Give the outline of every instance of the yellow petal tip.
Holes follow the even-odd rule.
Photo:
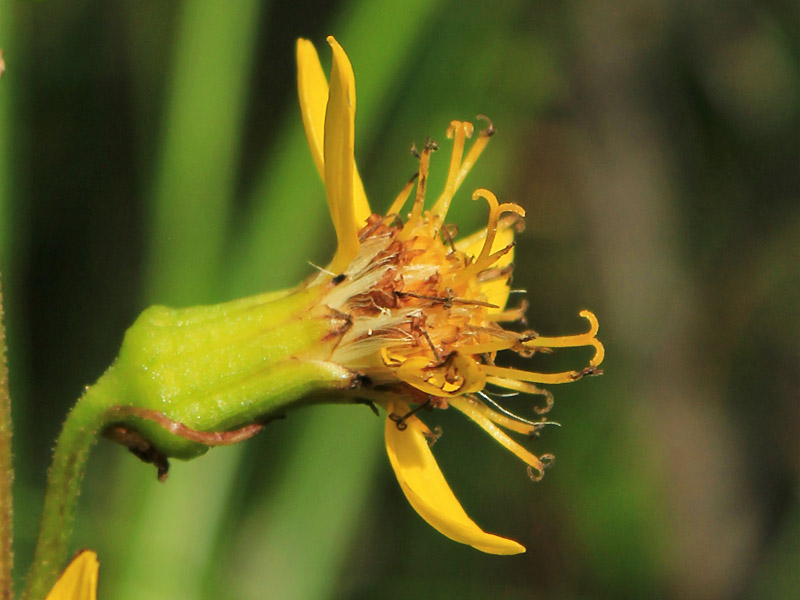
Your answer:
[[[429,448],[426,433],[430,433],[421,421],[412,415],[407,404],[398,402],[389,404],[385,430],[385,437],[387,453],[402,490],[412,506],[422,518],[441,533],[455,541],[469,545],[483,552],[499,555],[511,555],[525,552],[525,548],[513,540],[485,532],[469,518],[446,482]],[[397,422],[390,415],[408,415],[403,420],[405,428],[397,428]]]
[[[96,553],[89,550],[84,550],[77,555],[66,568],[46,598],[46,600],[96,600],[96,595],[99,566]]]

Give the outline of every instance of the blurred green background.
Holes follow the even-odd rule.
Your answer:
[[[796,1],[460,2],[455,0],[237,1],[0,2],[0,43],[8,67],[0,82],[0,261],[6,293],[15,424],[17,577],[22,578],[31,558],[50,449],[69,405],[113,360],[126,327],[150,303],[189,305],[223,300],[296,283],[331,255],[334,238],[296,104],[294,41],[309,36],[329,64],[325,34],[334,33],[351,56],[358,84],[357,157],[373,207],[383,211],[417,166],[407,149],[431,135],[445,149],[432,159],[440,182],[448,160],[444,132],[450,119],[490,115],[499,131],[458,197],[452,217],[465,233],[481,224],[486,209],[468,200],[471,189],[485,187],[528,210],[527,230],[519,241],[515,286],[528,290],[530,325],[546,335],[582,331],[581,308],[597,312],[606,349],[605,376],[558,388],[552,418],[564,426],[545,430],[534,450],[556,453],[557,464],[538,485],[529,482],[523,465],[456,413],[435,415],[445,434],[434,450],[457,496],[480,525],[523,542],[529,552],[512,558],[487,556],[441,537],[415,514],[402,496],[382,447],[382,422],[363,407],[325,407],[295,412],[243,446],[215,450],[194,463],[174,463],[167,484],[157,483],[154,470],[105,440],[99,443],[90,462],[73,546],[91,546],[101,554],[101,599],[642,598],[788,598],[800,588],[800,341],[800,22]],[[588,352],[578,349],[532,365],[543,370],[583,366]],[[507,407],[530,416],[530,399],[516,397]]]

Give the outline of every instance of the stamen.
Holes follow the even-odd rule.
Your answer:
[[[458,397],[449,399],[449,403],[472,420],[488,433],[497,441],[507,449],[536,471],[543,472],[545,466],[541,460],[512,439],[493,422],[478,408],[478,404],[463,397]]]
[[[478,405],[478,410],[484,410],[487,417],[495,423],[513,431],[527,435],[531,434],[545,423],[529,421],[504,408],[486,393],[480,390],[477,394],[482,400],[496,409],[499,413],[494,411],[487,406]]]
[[[489,376],[505,379],[526,382],[546,384],[554,384],[569,383],[581,378],[585,375],[578,371],[572,371],[557,373],[542,373],[526,371],[510,368],[491,366],[484,366],[482,370]]]
[[[525,217],[525,211],[518,205],[511,203],[505,203],[501,205],[494,194],[488,190],[481,188],[473,192],[473,200],[484,199],[489,203],[490,211],[484,243],[480,254],[473,264],[468,267],[467,271],[472,274],[481,271],[492,264],[500,257],[492,258],[491,253],[492,248],[497,232],[499,219],[502,214],[512,212],[522,217]]]
[[[479,230],[472,234],[458,240],[456,245],[459,250],[466,252],[470,254],[475,254],[475,248],[482,247],[485,236],[485,230]],[[519,232],[518,224],[525,223],[517,214],[511,214],[500,218],[497,224],[498,232],[514,227],[515,231]]]
[[[392,215],[399,215],[409,196],[415,182],[419,176],[419,172],[416,172],[406,183],[390,207],[386,214],[387,216]]]
[[[457,177],[454,189],[458,189],[469,172],[476,162],[488,143],[490,137],[497,133],[490,119],[483,115],[478,115],[477,118],[488,122],[488,127],[480,131],[478,139],[474,143],[466,158],[462,164]]]
[[[403,431],[407,429],[406,420],[417,412],[423,409],[431,406],[431,401],[429,397],[425,402],[412,409],[402,417],[393,412],[388,415],[388,418],[394,422],[399,431]]]
[[[503,256],[514,249],[516,245],[516,242],[512,242],[500,250],[488,256],[488,263],[492,264],[498,260]]]
[[[540,415],[545,414],[551,410],[554,404],[554,397],[551,391],[536,386],[532,384],[510,379],[488,376],[486,379],[487,383],[503,388],[516,390],[515,394],[521,392],[527,394],[545,396],[545,407],[534,407],[534,411]]]
[[[458,227],[454,224],[446,224],[441,228],[440,232],[445,242],[451,249],[451,255],[457,252],[454,240],[458,233]]]
[[[422,332],[423,335],[427,341],[437,361],[439,362],[443,361],[436,347],[430,337],[427,331],[423,329]]]
[[[443,434],[443,429],[438,425],[434,427],[433,431],[429,430],[423,431],[423,435],[427,442],[429,447],[431,447],[440,439]]]
[[[412,292],[400,291],[394,291],[395,296],[400,298],[409,297],[435,302],[443,304],[445,308],[450,308],[453,304],[457,304],[475,306],[480,306],[488,308],[499,308],[498,306],[487,302],[477,300],[454,297],[452,290],[448,288],[448,293],[445,297],[423,295]]]
[[[542,463],[543,469],[535,472],[532,467],[528,466],[527,471],[528,476],[533,482],[537,482],[541,481],[544,475],[544,470],[550,467],[554,464],[555,460],[555,456],[551,454],[545,454],[540,457]]]
[[[515,309],[510,309],[496,313],[489,313],[486,318],[495,322],[502,322],[525,321],[525,314],[527,307],[527,303],[523,302],[521,306]]]
[[[419,333],[425,338],[437,362],[442,363],[442,358],[431,338],[424,326],[424,318],[412,316],[410,322],[410,326],[413,331]]]
[[[438,149],[437,143],[427,140],[420,157],[420,162],[414,206],[412,210],[411,219],[417,219],[421,216],[424,205],[429,169],[430,156],[431,152]]]
[[[486,283],[502,279],[507,279],[513,273],[513,265],[509,264],[502,268],[498,267],[487,269],[479,273],[477,277],[478,282],[482,283]],[[514,247],[510,244],[511,248],[507,246],[507,251]]]
[[[435,204],[431,211],[432,214],[444,219],[447,213],[453,197],[458,187],[457,183],[466,139],[472,136],[474,128],[470,122],[454,121],[451,122],[447,132],[448,139],[454,139],[453,149],[447,178],[444,191]]]
[[[459,351],[469,355],[476,355],[496,352],[512,348],[517,343],[512,339],[497,339],[493,341],[476,344],[469,344],[459,345]]]
[[[589,364],[592,368],[600,365],[604,358],[604,347],[600,341],[595,338],[599,327],[598,321],[595,315],[591,312],[587,310],[583,310],[578,314],[582,317],[588,320],[590,324],[590,329],[587,333],[570,336],[546,337],[538,336],[523,341],[523,345],[527,348],[560,348],[590,346],[594,347],[595,353]],[[573,375],[578,375],[574,371]],[[584,376],[580,375],[577,378]]]

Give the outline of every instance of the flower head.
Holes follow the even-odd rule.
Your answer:
[[[316,166],[323,180],[338,243],[336,254],[327,268],[307,282],[306,287],[327,286],[322,303],[339,318],[337,343],[326,359],[358,373],[361,386],[347,392],[385,408],[387,415],[385,430],[387,452],[403,492],[418,514],[446,536],[492,554],[514,554],[525,550],[518,542],[484,532],[468,517],[446,483],[429,447],[436,437],[415,414],[420,407],[454,408],[466,415],[527,465],[532,478],[539,479],[552,456],[534,456],[505,431],[531,436],[545,423],[523,419],[501,408],[484,390],[489,385],[517,392],[542,395],[548,400],[540,413],[550,408],[552,395],[535,384],[567,383],[597,372],[605,351],[596,337],[598,322],[589,310],[579,313],[590,323],[587,333],[561,337],[542,337],[531,331],[517,332],[504,329],[502,323],[523,320],[524,306],[506,309],[514,254],[513,234],[520,228],[524,210],[515,203],[500,203],[492,192],[478,188],[471,197],[489,204],[487,228],[459,240],[456,229],[445,221],[451,201],[495,131],[490,121],[468,150],[466,141],[475,134],[472,123],[452,121],[446,134],[454,143],[445,188],[432,205],[425,207],[429,162],[437,144],[429,142],[419,152],[419,169],[384,215],[372,213],[354,163],[355,84],[352,68],[344,51],[332,36],[333,62],[329,87],[312,43],[300,39],[297,45],[299,93],[304,125]],[[555,348],[592,346],[596,352],[586,369],[561,373],[538,373],[496,365],[498,353],[509,350],[525,357]],[[416,189],[409,209],[405,209],[415,183]]]

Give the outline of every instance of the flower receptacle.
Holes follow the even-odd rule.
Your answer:
[[[112,382],[119,395],[110,409],[108,424],[132,428],[165,458],[189,459],[203,454],[210,446],[180,432],[228,432],[263,422],[280,415],[293,406],[315,402],[323,392],[350,388],[357,384],[355,372],[327,360],[336,344],[350,325],[348,318],[328,308],[319,302],[332,283],[328,282],[294,291],[262,295],[217,305],[178,309],[156,306],[146,309],[127,331],[117,360],[98,383]],[[149,418],[151,414],[166,419]],[[165,427],[165,420],[174,425]]]

